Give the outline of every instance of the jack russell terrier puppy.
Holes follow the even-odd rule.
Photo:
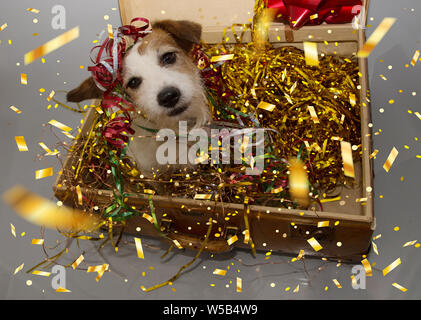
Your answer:
[[[156,130],[167,128],[172,130],[177,134],[179,130],[179,121],[186,121],[189,130],[202,127],[210,121],[210,113],[202,81],[197,67],[188,54],[196,43],[199,43],[201,36],[201,25],[188,21],[162,20],[152,24],[153,32],[137,42],[124,56],[122,70],[123,88],[130,98],[134,107],[139,111],[131,113],[133,120],[132,126],[136,133],[129,146],[129,155],[133,157],[142,173],[146,176],[150,176],[155,172],[164,172],[189,166],[177,164],[169,166],[157,163],[156,151],[163,142],[157,141],[155,137],[151,137],[151,132],[141,128],[148,128]],[[103,97],[103,93],[96,85],[92,77],[87,79],[78,87],[67,94],[67,100],[71,102],[80,102],[87,99],[99,99]],[[177,150],[186,150],[187,148],[179,148],[178,144],[189,142],[177,140]],[[139,115],[139,112],[145,114],[147,119]]]

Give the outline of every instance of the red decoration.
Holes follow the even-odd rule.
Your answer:
[[[280,15],[279,19],[286,21],[290,24],[292,28],[297,29],[305,25],[318,25],[324,22],[331,24],[348,23],[352,21],[354,17],[361,12],[362,4],[362,0],[265,0],[267,8],[271,8],[276,9],[276,16]],[[317,13],[317,17],[313,18],[316,15]]]

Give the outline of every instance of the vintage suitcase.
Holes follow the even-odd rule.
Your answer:
[[[355,164],[357,182],[354,189],[344,189],[341,195],[342,199],[367,198],[363,204],[352,201],[346,201],[345,205],[335,202],[324,203],[324,212],[313,210],[294,210],[275,207],[249,206],[208,201],[158,196],[152,196],[160,229],[170,238],[177,240],[182,247],[197,250],[201,248],[208,228],[206,224],[211,216],[213,222],[212,231],[204,249],[216,253],[230,250],[235,247],[250,248],[250,243],[244,243],[244,230],[249,229],[250,236],[256,249],[296,255],[303,249],[306,256],[315,256],[344,261],[359,261],[369,251],[372,233],[375,228],[375,220],[373,208],[373,175],[371,155],[372,143],[370,129],[370,105],[367,97],[368,89],[367,59],[359,59],[361,94],[361,99],[366,105],[361,107],[361,128],[363,157],[360,162]],[[123,25],[129,23],[132,18],[140,16],[153,20],[164,19],[190,19],[203,25],[203,40],[208,43],[220,43],[224,28],[236,23],[249,23],[253,17],[254,0],[215,0],[211,1],[197,0],[178,0],[176,6],[172,0],[159,1],[145,0],[120,0],[120,10]],[[276,23],[271,26],[268,39],[277,46],[292,45],[302,49],[304,41],[321,42],[328,41],[329,45],[319,46],[319,51],[327,54],[335,52],[339,55],[350,56],[356,53],[365,41],[365,33],[363,29],[356,30],[349,24],[306,26],[294,31],[280,23]],[[153,225],[141,216],[128,219],[124,231],[139,236],[161,237]],[[71,205],[77,201],[75,186],[67,184],[63,175],[59,175],[54,186],[55,197]],[[113,196],[112,190],[93,190],[83,189],[83,194],[95,204],[108,204]],[[135,197],[128,197],[127,205],[137,207],[147,204],[149,195],[141,193]],[[95,109],[89,108],[81,128],[81,135],[89,133]],[[79,153],[69,153],[64,163],[64,167],[70,167],[78,163]],[[307,241],[314,236],[324,249],[316,252]],[[225,212],[239,212],[227,222],[224,218]],[[329,227],[318,228],[319,221],[329,221]],[[230,245],[227,240],[236,235],[239,240]],[[246,34],[245,41],[250,40],[250,34]],[[73,197],[65,197],[69,190]],[[369,1],[363,1],[367,9]],[[228,37],[233,38],[228,30]]]

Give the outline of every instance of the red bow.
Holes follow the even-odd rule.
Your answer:
[[[361,0],[265,0],[267,8],[271,8],[276,9],[276,15],[281,17],[279,18],[290,23],[291,27],[295,29],[301,28],[304,25],[317,25],[325,22],[330,24],[347,23],[351,22],[353,18],[361,12],[362,2]]]

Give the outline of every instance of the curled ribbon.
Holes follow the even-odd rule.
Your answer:
[[[298,29],[305,25],[318,25],[324,22],[329,24],[348,23],[352,21],[354,17],[361,12],[362,4],[361,0],[265,0],[266,7],[276,9],[276,16],[280,19],[288,22],[293,29]]]
[[[122,85],[122,80],[121,76],[122,68],[122,60],[128,48],[125,37],[133,38],[134,43],[151,32],[146,29],[150,28],[149,19],[139,17],[131,20],[130,24],[119,27],[114,33],[112,38],[106,38],[101,45],[93,48],[91,53],[98,48],[96,58],[90,60],[96,65],[88,67],[97,86],[104,91],[104,97],[101,103],[101,107],[103,110],[117,108],[122,111],[123,115],[115,118],[104,126],[102,134],[105,139],[116,148],[123,149],[128,141],[128,137],[122,133],[134,134],[135,131],[131,128],[131,118],[128,111],[134,111],[134,107],[118,93],[118,87]],[[136,22],[142,22],[145,24],[139,27],[133,24]]]

